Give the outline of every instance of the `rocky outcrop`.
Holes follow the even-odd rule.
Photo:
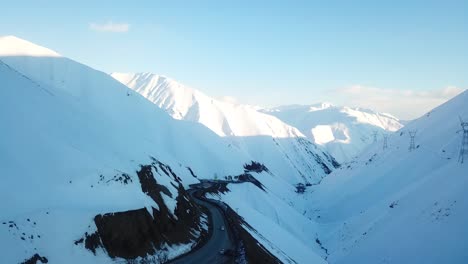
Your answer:
[[[95,216],[94,221],[97,228],[96,235],[103,248],[112,258],[117,257],[128,259],[132,259],[149,255],[154,255],[160,250],[164,244],[170,245],[177,244],[186,244],[197,239],[194,234],[197,233],[206,236],[206,230],[203,230],[200,223],[200,219],[203,211],[198,205],[193,202],[183,187],[179,178],[172,170],[169,166],[153,159],[154,163],[147,165],[143,165],[137,173],[142,191],[154,200],[158,208],[151,208],[151,213],[145,208],[121,212],[101,214]],[[166,186],[158,184],[155,176],[153,172],[157,172],[164,177],[171,177],[173,186],[177,189],[177,193],[171,193]],[[163,194],[171,197],[176,197],[176,207],[174,212],[168,209],[161,195]],[[95,249],[86,247],[94,253]]]
[[[22,264],[37,264],[38,262],[41,263],[48,263],[48,259],[46,257],[40,256],[40,255],[36,253],[30,258],[21,263]]]

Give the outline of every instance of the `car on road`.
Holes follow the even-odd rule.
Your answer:
[[[221,231],[225,231],[225,227],[223,226],[221,226],[220,229]]]
[[[235,251],[231,249],[221,249],[219,252],[219,254],[227,256],[235,256]]]

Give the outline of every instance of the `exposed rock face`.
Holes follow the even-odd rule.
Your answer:
[[[41,263],[48,263],[48,259],[46,257],[40,256],[40,255],[36,253],[30,258],[21,263],[22,264],[34,264],[38,263],[38,260]]]
[[[151,213],[145,208],[140,209],[114,213],[109,213],[95,216],[94,221],[97,228],[96,233],[90,236],[86,236],[86,240],[93,235],[97,236],[90,247],[86,244],[86,248],[94,252],[96,247],[101,243],[103,248],[106,250],[110,257],[119,257],[127,259],[132,259],[156,254],[161,248],[164,243],[169,245],[182,243],[185,244],[197,239],[194,234],[194,231],[198,231],[202,237],[206,237],[206,232],[201,228],[200,221],[202,210],[198,205],[191,201],[191,197],[187,194],[180,181],[180,178],[172,171],[170,167],[154,159],[153,164],[141,166],[141,169],[137,173],[141,185],[142,191],[154,200],[158,205],[158,209],[153,208]],[[178,193],[172,193],[165,186],[158,184],[153,171],[159,172],[173,179],[173,182],[179,183],[177,187]],[[177,196],[176,200],[177,204],[173,214],[168,208],[164,202],[161,193],[171,197]]]
[[[162,233],[158,230],[157,225],[146,209],[139,209],[125,212],[113,213],[102,215],[97,215],[94,220],[97,227],[99,236],[103,240],[103,245],[110,257],[120,257],[130,259],[148,254],[152,255],[155,251],[155,246],[160,244]]]
[[[269,172],[268,168],[263,164],[258,162],[252,161],[251,160],[251,164],[244,164],[244,168],[245,172],[255,172],[260,173],[263,171]]]

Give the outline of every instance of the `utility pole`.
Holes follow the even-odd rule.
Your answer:
[[[461,117],[459,117],[461,126],[463,131],[462,142],[459,157],[459,162],[462,163],[464,162],[464,156],[468,154],[468,122],[464,122]]]
[[[377,141],[377,131],[373,131],[373,143],[376,143]]]
[[[384,138],[383,145],[383,150],[387,149],[388,148],[387,139],[388,139],[388,135],[387,134],[383,134],[383,140]]]
[[[415,150],[415,136],[417,131],[415,130],[411,131],[409,131],[410,138],[410,142],[409,151]]]

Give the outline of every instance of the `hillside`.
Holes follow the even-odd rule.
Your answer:
[[[169,78],[149,73],[128,74],[122,73],[113,73],[112,76],[135,91],[139,93],[175,118],[200,123],[204,125],[219,135],[226,138],[230,142],[230,146],[248,156],[253,160],[264,163],[273,173],[281,177],[289,184],[306,183],[315,183],[319,181],[338,165],[328,154],[307,140],[303,134],[295,128],[284,123],[273,116],[258,112],[256,108],[249,106],[229,103],[212,98],[195,89],[183,85]]]
[[[374,111],[360,108],[355,108],[335,106],[329,103],[321,103],[313,105],[296,105],[282,106],[274,108],[260,110],[263,112],[274,116],[286,123],[297,128],[313,142],[322,146],[340,163],[350,161],[370,144],[374,141],[373,133],[377,133],[378,138],[381,138],[383,133],[393,132],[403,127],[402,123],[396,118],[388,114],[379,113]]]
[[[330,263],[464,263],[468,257],[467,237],[468,229],[464,223],[468,217],[468,199],[465,191],[468,186],[468,163],[460,164],[458,159],[461,143],[460,122],[458,116],[468,119],[468,90],[458,96],[411,122],[388,138],[388,148],[384,150],[381,141],[371,146],[354,162],[334,172],[309,194],[309,200],[303,205],[309,217],[318,221],[322,231],[319,235],[323,244],[328,250]],[[408,148],[410,142],[409,131],[416,131],[415,149],[410,152]]]
[[[20,39],[9,37],[0,41],[0,50],[8,55],[0,57],[0,78],[2,86],[0,90],[0,122],[2,127],[0,141],[0,165],[3,175],[0,187],[0,245],[3,261],[7,263],[19,263],[35,254],[45,257],[52,263],[110,263],[113,257],[132,258],[154,252],[154,245],[160,249],[170,249],[169,258],[185,252],[203,234],[207,233],[203,212],[188,201],[183,187],[198,181],[192,174],[205,175],[242,173],[245,161],[242,155],[231,150],[223,140],[201,125],[174,120],[145,99],[106,75],[54,53],[34,53],[38,56],[17,56],[17,54],[30,54],[29,50],[40,51],[45,49]],[[126,224],[126,231],[145,226],[159,231],[160,236],[147,237],[134,233],[122,233],[112,225]],[[141,244],[138,248],[122,247],[118,244],[128,240]],[[105,230],[113,230],[112,238],[107,236]],[[106,244],[107,253],[97,246]],[[10,47],[15,50],[6,52]],[[129,222],[133,218],[141,219]]]
[[[192,202],[186,192],[189,185],[202,179],[249,174],[256,178],[262,188],[254,187],[252,193],[261,192],[267,201],[277,199],[282,205],[270,203],[260,209],[252,205],[252,210],[259,211],[269,207],[271,213],[285,215],[294,208],[276,196],[294,193],[294,186],[288,180],[298,176],[280,175],[281,171],[269,168],[268,172],[257,172],[250,156],[232,146],[232,141],[219,136],[199,123],[175,120],[137,93],[132,91],[106,74],[95,70],[35,44],[14,37],[0,38],[0,79],[2,86],[0,90],[0,123],[2,127],[0,141],[0,165],[3,175],[0,191],[0,245],[3,261],[7,263],[20,263],[29,259],[46,260],[51,263],[116,263],[149,255],[162,259],[173,258],[186,252],[207,234],[207,216],[201,208]],[[315,246],[297,240],[290,243],[306,251],[285,250],[289,259],[301,259],[305,256],[314,257],[320,262]],[[304,218],[298,213],[276,226],[281,233],[290,234],[288,226]],[[261,223],[253,221],[248,232],[261,234],[270,231],[261,229]],[[310,179],[321,179],[327,172],[317,160],[314,164],[319,171]],[[268,240],[258,240],[278,248],[281,244],[281,238],[273,237]],[[280,259],[284,259],[284,253],[274,252]],[[233,190],[233,195],[243,195],[240,191]],[[242,186],[254,186],[244,182]]]

